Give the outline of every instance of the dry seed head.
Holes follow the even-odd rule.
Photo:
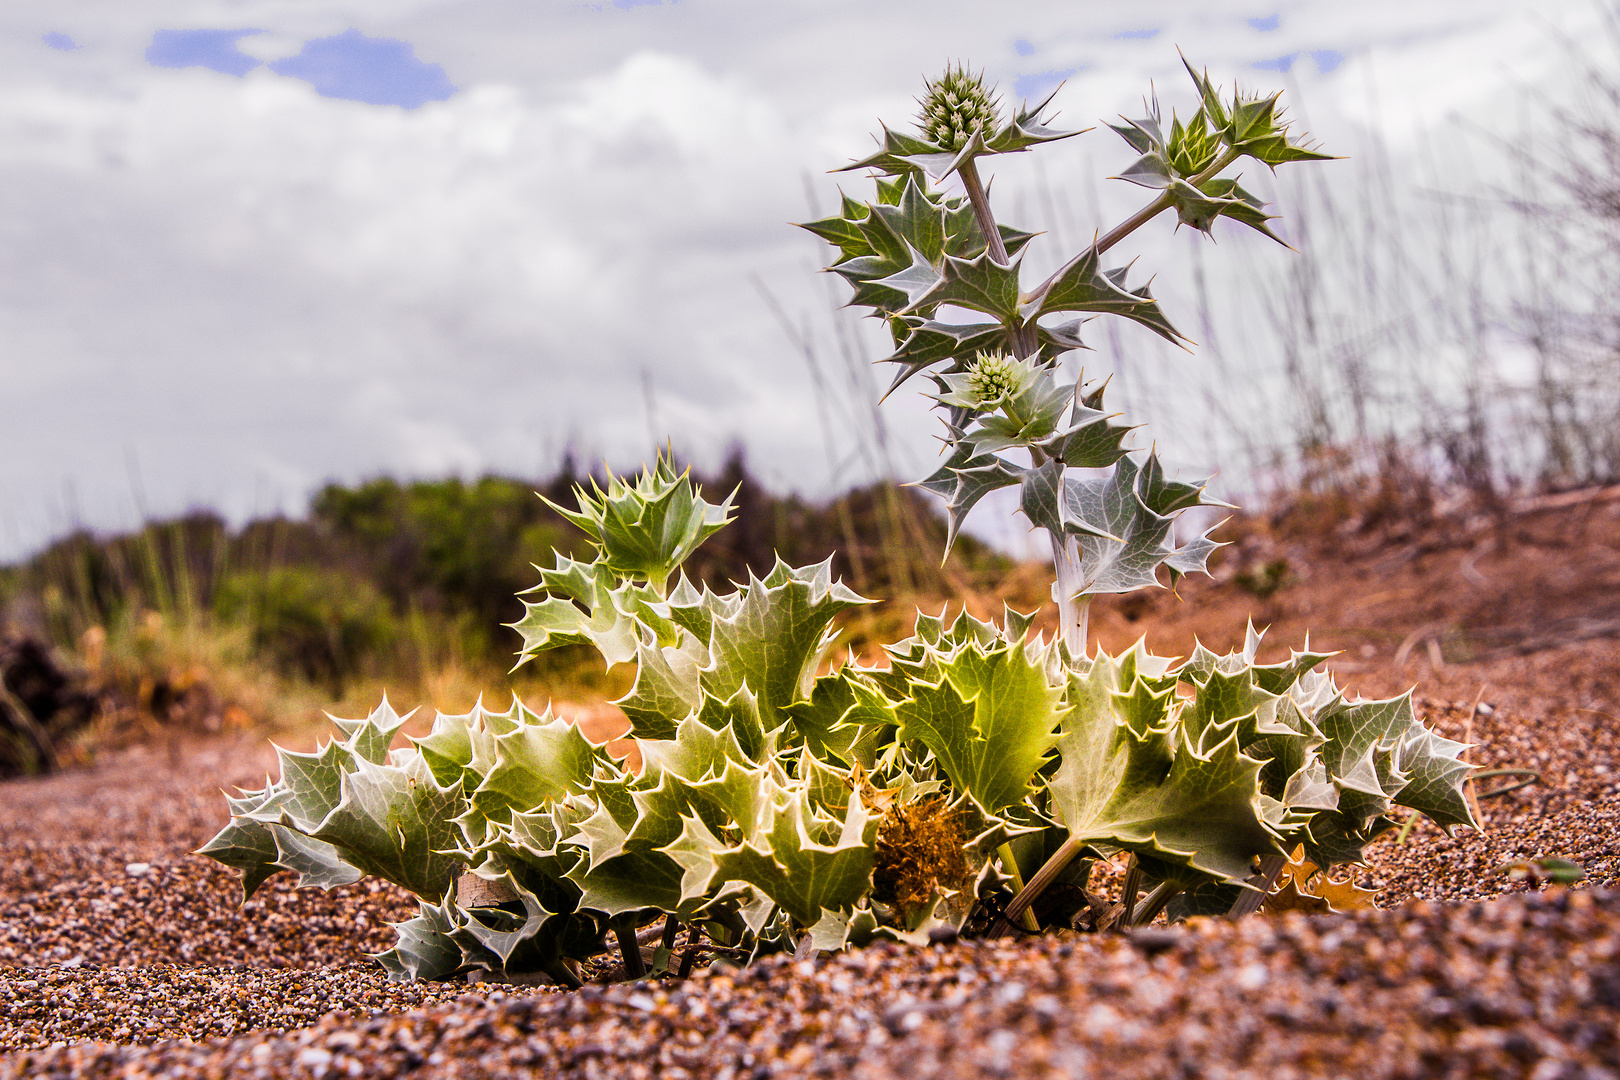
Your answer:
[[[956,151],[965,146],[975,131],[982,130],[987,139],[999,126],[996,100],[985,86],[982,75],[973,73],[963,66],[947,69],[940,79],[927,81],[927,92],[922,101],[918,122],[925,137],[945,150]]]
[[[909,921],[931,905],[940,891],[966,889],[971,875],[963,851],[965,840],[960,810],[951,806],[943,796],[935,794],[911,803],[892,806],[879,822],[873,877],[873,897],[894,907],[902,920]]]

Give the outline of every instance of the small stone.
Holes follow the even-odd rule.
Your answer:
[[[1142,928],[1131,931],[1128,939],[1133,946],[1146,955],[1151,957],[1175,947],[1183,939],[1183,934],[1173,930],[1153,928]]]

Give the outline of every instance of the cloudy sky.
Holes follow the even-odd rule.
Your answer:
[[[826,171],[866,152],[879,118],[906,123],[922,78],[953,58],[984,68],[1010,97],[1059,92],[1060,120],[1078,128],[1137,108],[1151,81],[1169,107],[1190,108],[1177,47],[1221,81],[1280,88],[1329,149],[1356,148],[1376,126],[1397,160],[1448,116],[1488,118],[1558,66],[1557,32],[1580,36],[1599,22],[1596,5],[1550,17],[1529,1],[1216,0],[1132,4],[930,0],[710,0],[586,2],[563,0],[9,0],[0,11],[0,560],[22,554],[77,523],[108,529],[206,504],[237,520],[280,509],[299,513],[310,489],[331,478],[547,473],[566,449],[631,465],[663,438],[703,465],[740,440],[767,481],[817,494],[882,467],[845,432],[860,396],[837,344],[819,241],[787,225],[866,185]],[[996,197],[1054,233],[1046,255],[1131,208],[1139,190],[1095,180],[1129,164],[1129,149],[1103,128],[1052,151],[996,163]],[[882,407],[894,468],[918,476],[936,449],[922,404],[907,394]],[[771,305],[810,342],[822,387]],[[859,324],[848,341],[877,357],[882,343]],[[1162,235],[1129,254],[1175,254]]]

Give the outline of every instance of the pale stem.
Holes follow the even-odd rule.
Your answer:
[[[1056,590],[1059,607],[1059,635],[1073,661],[1088,655],[1088,633],[1090,594],[1078,595],[1084,584],[1077,540],[1071,537],[1058,538],[1054,535],[1052,539],[1056,572]]]
[[[1119,925],[1128,927],[1134,924],[1136,904],[1143,874],[1136,857],[1133,853],[1130,858],[1121,891],[1121,902],[1124,909],[1119,921]]]
[[[1131,925],[1140,926],[1150,923],[1169,903],[1182,890],[1168,881],[1161,882],[1143,897]]]
[[[1247,883],[1253,888],[1245,890],[1234,903],[1227,917],[1234,920],[1240,919],[1257,911],[1271,891],[1287,862],[1287,858],[1282,855],[1268,855],[1261,858],[1257,873],[1251,876]]]
[[[998,852],[1004,868],[1012,878],[1016,894],[1021,894],[1027,890],[1009,842],[999,845]],[[1018,919],[1023,929],[1032,933],[1040,933],[1040,926],[1033,913],[1026,904]]]
[[[1002,265],[1007,265],[1010,260],[989,203],[987,193],[977,171],[975,161],[970,158],[959,167],[958,172],[980,228],[986,239],[989,252],[993,260]],[[1037,345],[1036,333],[1033,326],[1014,327],[1014,350],[1019,359],[1027,357],[1036,351]]]
[[[1028,909],[1035,898],[1051,884],[1081,852],[1085,845],[1084,841],[1072,837],[1065,841],[1004,910],[1002,917],[993,924],[987,936],[992,939],[1006,936],[1011,931],[1011,920],[1020,918]]]
[[[1173,204],[1166,191],[1099,239],[1095,246],[1099,254],[1106,251]],[[1229,148],[1211,165],[1187,181],[1195,188],[1213,177],[1242,156],[1240,152]]]

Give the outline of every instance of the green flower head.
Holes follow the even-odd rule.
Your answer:
[[[1027,373],[1016,359],[1005,354],[990,354],[981,352],[968,370],[967,391],[978,406],[986,406],[1008,395],[1017,394],[1027,380]]]
[[[987,139],[999,126],[996,98],[992,96],[993,88],[986,89],[982,74],[973,74],[964,65],[947,69],[938,80],[927,80],[927,92],[922,101],[918,124],[927,139],[947,151],[958,151],[966,145],[975,131],[981,130]]]

